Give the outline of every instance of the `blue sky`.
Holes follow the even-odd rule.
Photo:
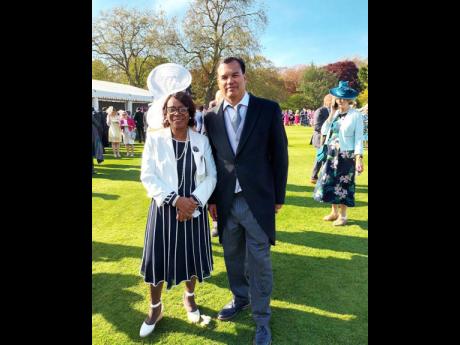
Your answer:
[[[268,58],[278,67],[290,67],[296,65],[313,63],[321,65],[357,56],[364,58],[368,58],[368,0],[265,0],[265,6],[269,22],[267,27],[260,37],[260,41],[262,45],[262,55]],[[190,0],[92,0],[93,16],[97,16],[101,10],[106,10],[118,5],[124,5],[130,7],[155,9],[160,7],[166,10],[168,15],[183,15]]]

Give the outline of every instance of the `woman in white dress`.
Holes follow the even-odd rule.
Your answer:
[[[106,122],[109,127],[108,136],[109,136],[109,140],[112,144],[113,153],[116,158],[121,158],[120,151],[119,153],[120,143],[122,139],[120,123],[121,117],[111,105],[106,111],[108,115],[107,114]]]
[[[140,330],[140,336],[144,337],[153,332],[156,324],[163,316],[164,309],[161,299],[163,285],[165,282],[168,290],[184,281],[185,287],[183,302],[189,321],[195,323],[201,320],[206,321],[208,317],[201,315],[194,298],[195,283],[209,277],[213,269],[213,262],[210,233],[207,211],[207,202],[216,185],[217,173],[208,138],[191,129],[194,125],[195,107],[191,97],[182,91],[168,96],[163,107],[163,129],[148,132],[142,158],[141,180],[149,196],[152,200],[148,214],[142,262],[140,272],[150,289],[150,306],[149,313]]]

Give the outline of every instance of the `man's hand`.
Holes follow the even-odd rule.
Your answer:
[[[275,214],[278,213],[278,212],[282,207],[284,205],[280,204],[275,204]]]
[[[208,209],[211,216],[213,220],[213,221],[217,221],[217,211],[216,204],[208,204]]]

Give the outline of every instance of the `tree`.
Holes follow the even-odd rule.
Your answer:
[[[162,55],[159,29],[162,24],[163,13],[156,13],[146,10],[142,12],[136,9],[127,9],[123,7],[118,7],[105,12],[103,10],[98,18],[93,22],[92,35],[92,46],[93,54],[98,58],[102,60],[112,69],[116,69],[123,72],[126,76],[129,84],[139,87],[145,87],[145,79],[149,71],[145,65],[154,58]]]
[[[368,66],[364,66],[360,68],[359,69],[358,74],[358,78],[360,83],[363,88],[367,88],[368,86]]]
[[[325,68],[316,66],[312,63],[305,71],[301,83],[300,88],[306,100],[309,107],[316,109],[322,106],[324,97],[328,94],[331,88],[337,85],[338,79],[336,75],[332,73],[327,71]]]
[[[297,92],[298,92],[302,77],[307,67],[308,66],[302,65],[294,67],[283,69],[281,72],[281,76],[284,83],[284,87],[287,91],[289,94],[293,94]]]
[[[191,69],[199,69],[203,75],[203,79],[207,84],[202,86],[204,90],[204,99],[206,103],[213,99],[216,85],[216,73],[219,62],[223,56],[252,56],[261,49],[256,35],[261,33],[268,21],[263,8],[254,8],[254,0],[193,0],[188,9],[180,30],[172,25],[177,21],[172,19],[165,28],[165,43],[174,50],[176,57]]]
[[[361,107],[368,103],[368,89],[367,87],[364,91],[359,94],[357,98],[358,106],[359,107]]]
[[[349,81],[349,86],[354,89],[358,91],[363,90],[359,82],[358,75],[358,68],[353,61],[340,61],[338,62],[326,65],[325,68],[328,71],[336,75],[338,80]]]
[[[246,73],[248,82],[247,85],[247,90],[257,96],[273,100],[278,102],[282,102],[286,100],[288,96],[288,94],[284,87],[284,83],[279,72],[278,71],[271,61],[262,56],[254,56],[256,57],[246,59],[246,65],[247,71]]]
[[[310,108],[309,104],[310,104],[308,99],[304,94],[300,93],[296,93],[289,96],[285,101],[280,103],[280,106],[283,111],[285,110],[289,110],[290,109],[294,111],[299,110],[301,110],[303,107]]]
[[[92,79],[108,81],[111,81],[113,78],[112,72],[107,65],[105,65],[103,61],[95,59],[92,62]]]

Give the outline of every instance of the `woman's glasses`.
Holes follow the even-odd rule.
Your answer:
[[[178,108],[174,107],[167,107],[166,112],[167,110],[167,114],[170,114],[179,113],[183,115],[187,114],[188,112],[188,108],[186,107],[182,107]]]

